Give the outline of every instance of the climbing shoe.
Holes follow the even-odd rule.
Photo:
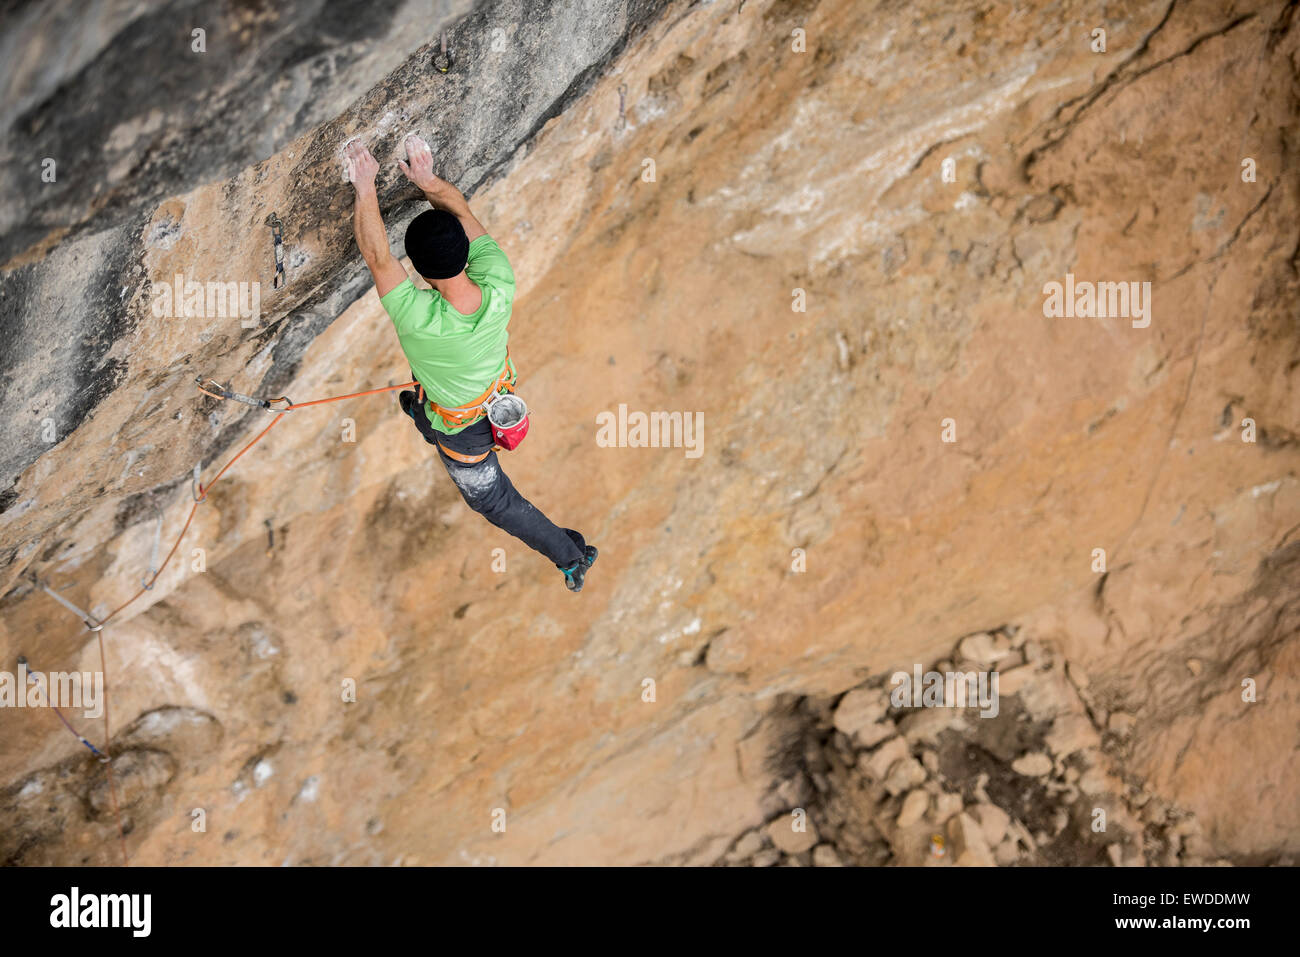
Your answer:
[[[407,390],[399,393],[399,404],[403,412],[414,419],[412,408],[417,406],[417,395],[415,391]]]
[[[588,545],[585,549],[584,557],[567,568],[556,565],[564,573],[566,587],[575,593],[581,591],[584,583],[586,571],[593,565],[598,555],[598,551],[596,547]]]

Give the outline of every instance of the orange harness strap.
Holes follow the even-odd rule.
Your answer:
[[[485,459],[493,450],[489,450],[479,455],[475,456],[466,455],[453,450],[449,449],[440,442],[437,442],[438,446],[442,452],[452,459],[467,465],[477,464]]]
[[[483,405],[493,395],[503,390],[513,394],[517,375],[511,362],[507,348],[506,360],[502,371],[493,384],[475,400],[462,406],[449,408],[443,407],[426,398],[423,386],[419,386],[419,401],[427,406],[431,412],[457,427],[471,424],[486,414]],[[439,449],[450,458],[463,464],[472,465],[484,461],[493,449],[476,456],[467,455],[451,449],[438,442]]]
[[[483,406],[489,398],[503,390],[513,393],[517,376],[507,349],[506,360],[502,371],[494,382],[475,400],[458,407],[443,407],[426,398],[422,385],[419,390],[419,400],[425,404],[432,414],[439,416],[456,428],[474,423],[486,414]]]

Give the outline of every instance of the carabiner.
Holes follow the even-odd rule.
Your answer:
[[[447,36],[444,30],[441,35],[441,48],[439,53],[434,56],[432,64],[435,69],[444,74],[448,73],[452,65],[452,60],[448,52],[447,45]]]

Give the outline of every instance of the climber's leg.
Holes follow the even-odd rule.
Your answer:
[[[518,492],[500,467],[489,423],[484,419],[453,435],[440,434],[430,426],[418,405],[405,397],[401,404],[427,441],[437,447],[440,459],[468,506],[492,523],[547,557],[564,571],[583,563],[589,548],[579,532],[558,527]],[[469,457],[476,457],[487,451],[486,457],[475,464],[462,463],[447,455],[445,450]]]
[[[500,467],[497,454],[492,452],[481,462],[469,466],[453,460],[440,449],[439,456],[468,506],[490,522],[544,555],[562,569],[570,567],[584,559],[586,546],[581,535],[574,530],[559,528],[518,492]]]

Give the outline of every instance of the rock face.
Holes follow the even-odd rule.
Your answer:
[[[815,794],[794,793],[779,783],[762,806],[771,818],[764,831],[749,831],[733,844],[718,863],[728,866],[799,866],[812,841],[824,857],[860,867],[888,863],[916,866],[1176,865],[1209,863],[1215,852],[1195,811],[1154,794],[1120,735],[1096,733],[1097,703],[1071,681],[1069,663],[1045,651],[1034,663],[1025,663],[1027,642],[1013,648],[1013,633],[1024,639],[1024,631],[1009,628],[997,635],[1004,647],[1001,656],[1007,667],[1032,669],[1034,677],[1013,694],[998,693],[998,710],[942,703],[912,707],[892,701],[897,676],[872,678],[840,698],[831,720],[816,698],[782,696],[767,717],[780,742],[777,763],[786,781],[812,779]],[[881,722],[899,733],[874,747],[837,729],[842,710],[869,711],[872,702],[882,703]],[[906,794],[892,785],[903,768],[915,768]],[[791,821],[799,819],[812,839],[791,834]]]
[[[3,32],[6,219],[1,220],[0,670],[99,670],[99,645],[30,575],[95,615],[122,602],[181,529],[195,462],[206,480],[267,421],[265,412],[201,397],[195,376],[301,401],[405,381],[406,367],[355,250],[337,150],[359,134],[381,160],[380,199],[395,244],[419,204],[394,167],[402,132],[418,128],[512,259],[520,287],[510,342],[535,419],[528,442],[504,464],[526,496],[601,546],[601,561],[576,599],[546,563],[470,513],[387,394],[295,412],[213,489],[156,586],[104,630],[115,787],[133,863],[580,863],[927,864],[1281,862],[1300,851],[1294,731],[1300,624],[1297,119],[1300,37],[1294,5],[1056,4],[921,4],[870,10],[849,0],[694,4],[638,1],[233,5],[206,29],[208,54],[190,53],[201,6],[102,2],[81,18],[59,3],[10,6]],[[46,709],[0,710],[0,861],[31,864],[120,861],[119,830],[104,770]],[[1009,675],[997,716],[880,705],[891,675],[915,669]],[[701,451],[598,444],[597,416],[620,408],[700,415]],[[258,316],[158,317],[156,287],[178,276],[201,282],[261,282]],[[1149,281],[1149,317],[1048,318],[1044,285]],[[287,284],[276,290],[269,214],[282,221]],[[102,748],[104,720],[76,714],[73,723]],[[435,66],[445,30],[452,64]]]
[[[74,76],[49,78],[48,61],[33,57],[32,76],[13,65],[6,87],[48,93],[14,118],[3,174],[16,221],[1,223],[0,254],[8,261],[0,291],[10,343],[0,367],[7,384],[0,410],[6,421],[48,423],[53,434],[20,426],[0,457],[0,487],[7,507],[19,500],[13,479],[54,442],[71,435],[113,390],[139,380],[141,323],[154,321],[152,285],[179,273],[198,282],[262,282],[266,293],[254,328],[181,336],[188,354],[166,353],[167,363],[150,369],[148,396],[183,380],[194,365],[234,352],[235,370],[268,345],[272,360],[255,386],[272,392],[288,384],[308,342],[366,288],[370,278],[356,264],[337,150],[349,137],[363,135],[376,154],[389,158],[407,131],[418,128],[438,150],[440,169],[469,192],[483,184],[547,121],[581,93],[635,32],[664,5],[654,0],[557,4],[536,12],[521,0],[482,3],[456,19],[470,2],[315,3],[238,6],[209,23],[201,52],[190,34],[214,15],[199,5],[165,4],[120,24],[111,16],[118,5],[103,4],[108,29],[81,42],[102,47]],[[395,237],[423,204],[390,162],[380,202]],[[59,34],[62,8],[31,4],[11,42],[37,48]],[[274,211],[284,224],[287,286],[274,291],[274,251],[266,216]],[[200,185],[224,181],[207,209],[194,209],[182,197]],[[182,430],[168,451],[192,455],[211,438]],[[441,73],[433,63],[447,34],[455,72]],[[54,182],[45,182],[35,157],[53,159]]]

